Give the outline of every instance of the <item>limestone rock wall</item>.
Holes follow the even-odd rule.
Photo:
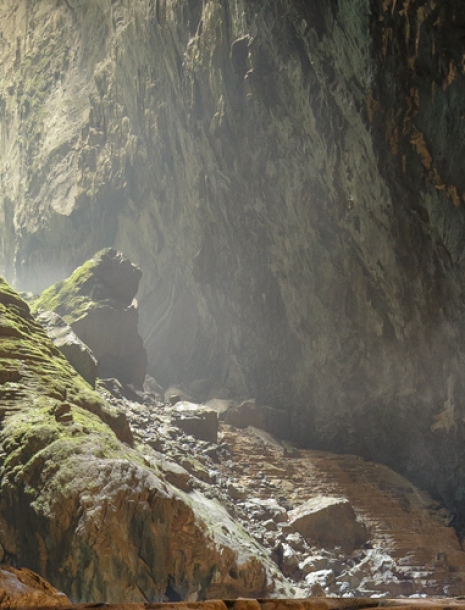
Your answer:
[[[394,466],[457,507],[465,493],[463,465],[463,355],[463,177],[461,169],[463,76],[462,11],[449,2],[341,0],[306,2],[299,0],[146,0],[46,1],[5,0],[0,8],[0,129],[2,265],[20,289],[39,290],[60,279],[100,248],[112,246],[125,252],[145,272],[140,294],[141,330],[148,351],[149,371],[162,385],[206,378],[237,395],[254,395],[259,403],[288,410],[292,435],[304,444],[358,453]]]

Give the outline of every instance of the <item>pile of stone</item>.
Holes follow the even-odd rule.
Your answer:
[[[423,520],[437,528],[435,535],[443,539],[443,548],[453,549],[455,559],[462,567],[447,566],[447,554],[431,550],[420,566],[413,566],[409,547],[400,550],[390,543],[382,527],[391,527],[382,522],[379,516],[369,513],[362,514],[339,488],[341,481],[325,483],[306,480],[314,453],[329,468],[337,456],[297,450],[287,442],[281,442],[264,430],[250,426],[240,429],[217,420],[211,406],[160,398],[156,402],[148,392],[137,402],[106,394],[106,399],[124,408],[136,439],[143,447],[143,451],[157,461],[165,479],[185,492],[195,491],[219,502],[267,551],[291,586],[295,597],[413,597],[465,593],[465,583],[460,571],[465,569],[465,557],[456,538],[452,541],[449,529],[442,526],[440,511],[429,508],[424,510]],[[406,500],[399,496],[397,503],[378,498],[380,509],[394,522]],[[353,461],[361,472],[354,474],[354,489],[363,477],[367,478],[372,465],[354,456],[345,456],[348,469]],[[379,467],[379,486],[388,486],[397,475],[387,468]],[[416,529],[416,512],[405,513],[406,528]],[[371,483],[362,489],[364,494],[379,495],[379,489]],[[428,546],[428,537],[418,534],[418,544]],[[186,426],[186,419],[191,417],[193,422]]]

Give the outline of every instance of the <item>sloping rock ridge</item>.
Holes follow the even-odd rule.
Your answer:
[[[464,303],[463,129],[461,105],[465,80],[462,47],[463,7],[450,1],[288,0],[226,0],[79,2],[5,0],[0,7],[2,76],[0,82],[1,241],[4,272],[19,288],[38,291],[67,275],[100,248],[110,245],[124,252],[144,270],[141,288],[141,333],[148,351],[149,371],[163,386],[207,380],[202,399],[215,398],[210,387],[223,389],[221,398],[254,396],[259,404],[286,411],[292,437],[309,446],[360,454],[395,467],[446,502],[462,520],[465,492],[463,399]]]
[[[4,566],[0,568],[0,608],[3,610],[15,610],[18,608],[57,607],[70,605],[69,599],[62,593],[53,588],[49,583],[33,572],[26,569],[17,570],[11,567]]]
[[[261,546],[236,523],[219,503],[196,492],[187,494],[172,486],[157,465],[157,460],[132,447],[133,436],[124,413],[96,393],[75,371],[32,316],[27,305],[2,279],[0,285],[0,547],[3,559],[38,572],[75,601],[136,602],[247,596],[290,595],[290,586]]]

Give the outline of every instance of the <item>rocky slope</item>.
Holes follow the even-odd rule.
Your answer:
[[[155,458],[134,447],[133,435],[124,414],[94,391],[68,363],[29,312],[29,306],[1,279],[0,287],[0,559],[36,571],[76,601],[106,601],[129,602],[248,596],[291,595],[289,585],[261,546],[250,537],[240,525],[233,521],[222,506],[198,493],[188,494],[171,484]]]
[[[463,171],[463,9],[448,0],[371,1],[227,0],[80,2],[5,0],[0,7],[0,130],[2,263],[6,274],[19,288],[37,291],[66,276],[101,247],[114,246],[128,254],[144,271],[141,298],[141,330],[148,352],[149,370],[163,386],[183,382],[203,387],[201,400],[217,395],[254,396],[259,404],[286,410],[292,437],[307,446],[355,453],[389,464],[444,500],[462,518],[465,491],[463,409]]]
[[[288,443],[279,441],[264,431],[251,426],[241,430],[221,422],[217,442],[202,440],[205,425],[185,434],[186,403],[157,405],[146,395],[144,404],[108,397],[126,411],[137,441],[144,443],[146,454],[155,456],[169,475],[173,483],[183,489],[193,489],[219,501],[244,528],[271,553],[272,558],[294,586],[294,596],[380,597],[461,596],[465,594],[465,556],[454,529],[450,527],[450,515],[427,494],[385,466],[366,461],[359,457],[298,449]],[[197,412],[211,410],[213,406],[197,405]]]

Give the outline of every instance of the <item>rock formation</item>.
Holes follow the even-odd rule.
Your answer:
[[[138,318],[137,303],[134,299],[142,275],[141,271],[120,253],[112,249],[106,249],[101,251],[74,272],[69,278],[54,285],[45,291],[34,303],[34,307],[38,312],[49,309],[62,316],[79,338],[91,349],[97,360],[97,375],[102,378],[116,377],[124,384],[133,384],[141,389],[146,375],[146,354],[142,340],[138,333]],[[51,335],[56,344],[56,330]]]
[[[246,428],[250,426],[256,427],[269,432],[274,435],[282,439],[289,437],[289,416],[285,411],[271,408],[266,406],[256,404],[255,402],[245,401],[239,405],[234,406],[227,411],[225,418],[226,423],[239,428]]]
[[[197,405],[187,402],[179,402],[174,405],[173,423],[187,434],[193,436],[197,439],[212,443],[218,443],[218,416],[216,411],[205,406]]]
[[[125,252],[145,272],[141,290],[141,333],[148,351],[149,371],[164,387],[205,378],[234,397],[256,397],[257,403],[288,411],[292,437],[307,446],[354,452],[393,466],[442,499],[462,518],[465,489],[464,448],[464,296],[463,129],[463,7],[450,1],[288,0],[226,0],[79,2],[5,0],[0,7],[0,128],[2,264],[6,274],[19,288],[38,291],[64,277],[101,247],[110,245]]]
[[[257,599],[240,599],[236,600],[213,600],[206,602],[161,603],[140,604],[136,605],[112,604],[105,605],[106,610],[231,610],[334,610],[338,608],[342,610],[348,609],[358,610],[382,608],[388,610],[392,609],[413,607],[422,610],[446,610],[450,608],[454,610],[462,610],[465,606],[464,601],[451,599],[443,600],[416,600],[412,603],[396,600],[336,600],[325,599],[311,600],[289,600],[281,599],[277,600]],[[96,606],[93,604],[67,604],[61,607],[62,610],[85,610]],[[18,605],[14,603],[10,605],[0,606],[1,610],[17,609]]]
[[[303,538],[311,542],[316,546],[320,546],[324,548],[341,547],[345,553],[350,554],[355,550],[363,547],[367,541],[366,526],[357,520],[355,513],[347,498],[332,497],[328,495],[323,495],[310,500],[289,512],[289,523]]]
[[[115,601],[122,602],[200,599],[211,597],[266,596],[278,591],[284,596],[289,595],[290,587],[266,553],[228,514],[222,506],[195,490],[188,495],[172,485],[157,457],[146,452],[143,446],[133,449],[133,436],[125,416],[117,407],[100,396],[78,375],[29,312],[29,306],[1,279],[0,293],[0,546],[2,557],[35,571],[65,592],[75,601]]]

